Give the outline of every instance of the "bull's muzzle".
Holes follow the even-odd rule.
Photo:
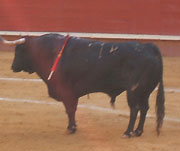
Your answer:
[[[18,66],[13,63],[11,67],[11,68],[13,71],[14,72],[21,72],[22,70],[23,69],[16,67]]]

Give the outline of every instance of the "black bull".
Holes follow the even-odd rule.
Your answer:
[[[76,111],[79,97],[90,93],[101,92],[108,94],[111,98],[111,103],[114,104],[116,96],[127,90],[127,98],[130,109],[130,118],[128,127],[123,136],[131,137],[132,135],[139,136],[143,133],[143,129],[146,116],[149,106],[148,100],[151,93],[159,83],[156,103],[157,125],[157,133],[159,134],[163,121],[164,115],[164,99],[163,74],[162,58],[159,50],[156,45],[149,43],[130,42],[118,43],[112,43],[108,42],[106,43],[93,40],[71,37],[66,45],[58,66],[51,79],[52,80],[47,80],[52,66],[65,40],[64,36],[56,34],[49,34],[38,37],[34,37],[28,36],[16,41],[12,44],[16,44],[15,57],[12,66],[13,71],[18,72],[23,71],[31,73],[36,72],[43,80],[47,84],[49,95],[59,101],[62,101],[65,107],[69,122],[67,129],[73,134],[76,130],[75,113]],[[134,131],[134,127],[138,112],[140,112],[140,120],[136,129]],[[10,44],[12,42],[6,40],[1,37],[0,40],[5,43]]]

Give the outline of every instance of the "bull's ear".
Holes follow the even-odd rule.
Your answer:
[[[0,37],[0,41],[3,41],[1,42],[7,45],[15,45],[22,44],[27,40],[24,38],[19,39],[17,40],[11,41],[5,40],[1,35]]]

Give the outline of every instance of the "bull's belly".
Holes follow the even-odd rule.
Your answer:
[[[126,90],[126,88],[121,86],[117,86],[119,87],[115,86],[114,87],[111,85],[107,86],[109,85],[105,86],[99,86],[95,87],[97,86],[92,87],[88,87],[87,89],[87,87],[79,89],[79,91],[76,90],[77,97],[81,97],[88,94],[92,93],[96,93],[99,92],[104,93],[110,96],[110,97],[114,97],[119,95],[120,94],[124,91]]]

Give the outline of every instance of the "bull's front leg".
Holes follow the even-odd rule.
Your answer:
[[[71,132],[71,134],[76,132],[76,128],[75,113],[77,108],[78,100],[79,99],[67,99],[63,101],[64,107],[65,105],[66,113],[67,113],[69,122],[68,125],[67,129],[70,134]]]
[[[72,134],[76,132],[76,125],[75,116],[75,112],[71,113],[68,113],[67,111],[69,123],[67,128],[68,132],[68,133],[72,133]]]

